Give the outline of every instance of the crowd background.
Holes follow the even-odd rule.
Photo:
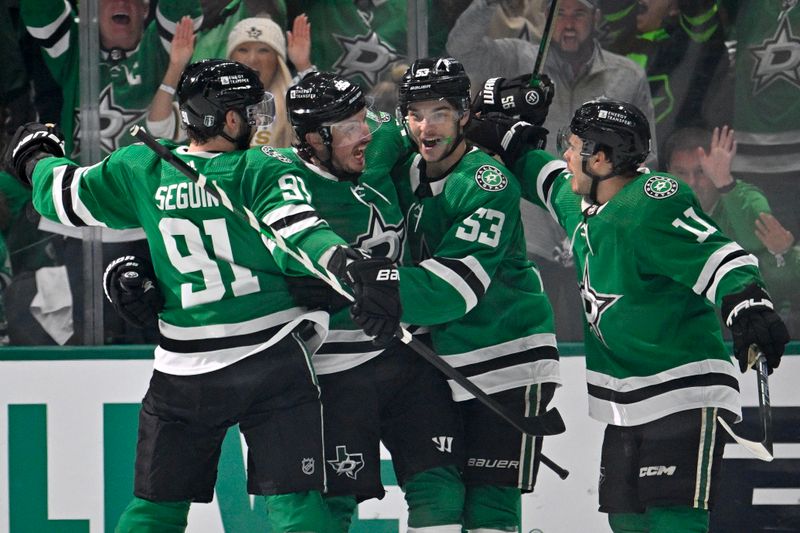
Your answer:
[[[394,113],[397,80],[414,58],[448,53],[464,63],[476,92],[488,77],[529,74],[536,56],[550,0],[232,0],[149,0],[91,0],[78,3],[67,0],[0,0],[0,55],[6,74],[0,78],[0,150],[19,124],[34,120],[59,123],[67,136],[69,153],[83,164],[95,163],[112,149],[133,142],[126,132],[132,124],[160,124],[162,136],[180,139],[180,131],[169,117],[177,74],[189,60],[229,56],[257,68],[266,86],[284,87],[312,69],[335,71],[363,85],[374,96],[376,109]],[[561,0],[544,72],[556,82],[556,96],[545,126],[551,131],[547,149],[556,153],[556,134],[582,102],[599,96],[634,102],[652,119],[655,143],[647,166],[677,175],[695,189],[702,206],[727,234],[758,257],[766,283],[794,339],[800,338],[800,208],[800,14],[797,0]],[[155,343],[156,328],[136,329],[121,320],[102,297],[102,271],[109,261],[125,253],[147,256],[146,245],[138,231],[74,230],[41,221],[30,205],[30,193],[0,170],[0,286],[2,293],[0,343],[15,345],[61,345]],[[555,310],[558,338],[562,341],[582,341],[581,304],[575,285],[569,239],[538,207],[522,204],[529,255],[537,263]],[[287,146],[281,97],[277,97],[277,123],[253,140]]]

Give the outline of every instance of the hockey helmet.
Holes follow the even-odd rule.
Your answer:
[[[640,164],[644,162],[651,149],[651,139],[650,128],[647,118],[636,106],[625,102],[609,100],[594,100],[585,103],[576,111],[569,126],[569,131],[583,141],[581,155],[586,158],[602,150],[606,153],[613,166],[612,175],[637,169]]]
[[[399,84],[398,110],[398,116],[400,120],[408,114],[408,106],[411,102],[440,99],[445,99],[460,111],[464,112],[469,109],[470,95],[470,81],[463,66],[458,60],[448,57],[440,58],[425,58],[416,60],[404,74]]]
[[[269,125],[274,117],[274,102],[271,94],[266,92],[257,72],[249,67],[235,61],[214,59],[208,59],[193,63],[186,67],[181,77],[177,90],[181,119],[184,125],[204,138],[209,138],[221,133],[225,123],[225,114],[231,110],[239,110],[250,125]]]
[[[326,143],[330,143],[331,137],[330,125],[348,119],[366,107],[367,103],[363,90],[359,85],[333,73],[327,72],[313,72],[304,77],[301,81],[287,90],[286,103],[290,121],[301,144],[305,146],[305,134],[318,131]]]

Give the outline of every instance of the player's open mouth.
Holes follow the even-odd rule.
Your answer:
[[[432,139],[422,139],[421,142],[426,148],[432,148],[436,146],[441,142],[441,138],[436,138]]]

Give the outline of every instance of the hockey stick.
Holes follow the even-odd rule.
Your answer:
[[[218,200],[225,207],[263,235],[288,255],[299,262],[316,276],[327,283],[337,292],[352,301],[353,297],[342,286],[336,277],[326,269],[312,260],[303,250],[295,248],[288,243],[268,225],[258,218],[247,208],[234,206],[221,188],[214,182],[208,182],[205,177],[158,142],[141,127],[133,126],[130,133],[155,152],[161,158]],[[478,400],[521,432],[533,436],[560,434],[566,430],[558,409],[553,408],[538,416],[520,417],[506,411],[504,407],[420,341],[416,339],[404,328],[400,328],[396,334],[399,340],[406,344],[427,361],[471,394]],[[543,455],[540,461],[556,472],[563,480],[569,473]]]
[[[554,21],[557,15],[559,0],[552,0],[552,4],[545,23],[539,45],[533,69],[529,83],[530,88],[538,86],[538,76],[541,71],[545,59],[550,45],[552,29]]]
[[[768,380],[768,367],[765,356],[757,345],[753,344],[748,349],[748,368],[755,366],[757,377],[757,384],[759,403],[759,417],[762,430],[762,438],[760,442],[748,440],[736,435],[727,423],[720,416],[718,419],[722,426],[734,439],[738,443],[759,459],[768,462],[773,460],[772,420]]]

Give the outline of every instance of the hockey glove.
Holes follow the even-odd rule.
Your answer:
[[[393,262],[387,258],[371,258],[362,250],[340,247],[330,260],[329,267],[332,272],[343,280],[353,291],[355,299],[350,312],[354,322],[360,326],[368,336],[373,337],[373,345],[383,348],[390,344],[399,328],[402,311],[399,293],[399,273]]]
[[[738,361],[741,372],[745,372],[748,367],[748,351],[751,344],[756,344],[764,354],[771,374],[779,365],[786,345],[790,339],[787,328],[778,314],[774,311],[772,302],[765,290],[752,283],[742,291],[738,293],[724,297],[722,303],[722,315],[726,324],[732,332],[734,353]]]
[[[164,301],[158,285],[154,282],[155,275],[149,262],[135,256],[122,256],[111,262],[106,269],[103,278],[104,291],[107,298],[121,317],[133,326],[141,328],[156,322],[159,312],[163,309]]]
[[[520,118],[536,126],[542,126],[547,116],[554,92],[554,84],[547,75],[541,75],[538,79],[538,83],[532,88],[529,83],[530,75],[523,75],[510,80],[500,77],[486,80],[483,86],[474,99],[471,108],[472,112],[485,114],[495,112],[502,113],[508,116]]]
[[[523,121],[508,117],[499,113],[490,113],[480,117],[472,117],[465,128],[465,136],[468,140],[492,153],[499,155],[507,166],[513,166],[517,159],[529,149],[545,149],[548,130]]]
[[[326,282],[314,277],[306,276],[295,277],[294,276],[285,278],[291,295],[297,304],[311,309],[322,309],[332,314],[352,304],[349,300],[337,292]]]
[[[59,129],[52,124],[45,124],[30,122],[19,127],[10,141],[6,150],[3,163],[10,173],[25,185],[30,186],[32,176],[36,163],[43,158],[53,156],[64,157],[64,139]]]

